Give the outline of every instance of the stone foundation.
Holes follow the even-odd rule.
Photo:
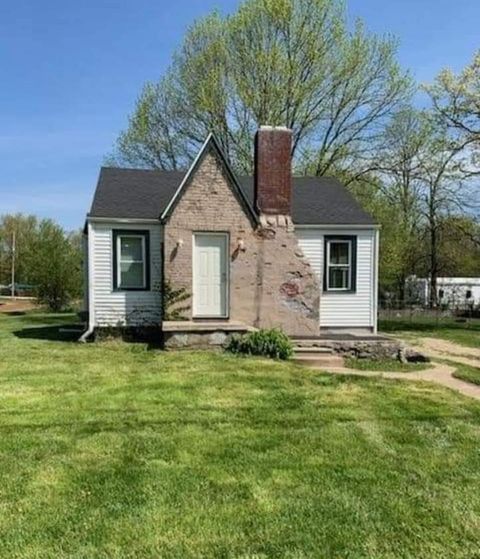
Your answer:
[[[220,331],[192,332],[165,332],[163,347],[169,350],[196,349],[222,349],[232,334],[232,332],[227,332],[218,330]]]
[[[402,343],[396,340],[371,340],[322,340],[320,346],[330,348],[337,353],[343,356],[348,356],[363,359],[371,359],[375,360],[388,359],[401,359],[402,354],[404,347]]]
[[[210,321],[206,322],[186,321],[163,321],[163,347],[166,349],[178,350],[185,349],[219,349],[223,347],[231,336],[235,334],[243,334],[253,329],[242,323],[230,321]]]

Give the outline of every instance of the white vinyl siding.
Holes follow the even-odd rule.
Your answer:
[[[324,277],[324,236],[356,236],[357,240],[356,269],[356,289],[355,293],[329,292],[322,291],[320,299],[320,327],[327,328],[361,328],[376,329],[376,297],[377,284],[376,241],[378,233],[375,229],[324,229],[320,228],[295,228],[300,247],[316,272],[321,285],[323,285]]]
[[[89,251],[92,251],[92,283],[91,288],[94,322],[95,327],[114,326],[131,326],[152,325],[161,321],[161,296],[159,290],[161,279],[161,253],[162,229],[160,225],[130,224],[103,223],[93,222],[89,231]],[[114,229],[129,230],[148,230],[150,237],[149,243],[150,273],[150,291],[116,291],[113,287],[113,233]]]

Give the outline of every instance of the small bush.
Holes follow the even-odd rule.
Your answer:
[[[227,345],[226,349],[235,354],[259,355],[284,360],[289,359],[293,353],[293,345],[287,335],[278,329],[263,329],[242,335],[236,335],[231,337]]]

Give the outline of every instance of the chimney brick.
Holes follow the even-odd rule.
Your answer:
[[[283,127],[262,126],[257,132],[255,140],[255,205],[260,214],[291,215],[292,175],[291,153],[292,141],[292,131]]]

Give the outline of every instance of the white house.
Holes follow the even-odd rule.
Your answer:
[[[373,332],[377,330],[377,303],[379,226],[338,180],[327,177],[291,177],[291,132],[283,128],[261,127],[256,136],[254,177],[236,177],[217,140],[210,134],[190,168],[185,172],[173,171],[102,168],[85,229],[88,287],[86,305],[89,315],[89,331],[103,327],[162,323],[162,299],[166,283],[188,293],[186,320],[197,325],[222,324],[227,328],[242,324],[248,327],[280,327],[293,336],[318,336],[321,331],[344,329]]]

